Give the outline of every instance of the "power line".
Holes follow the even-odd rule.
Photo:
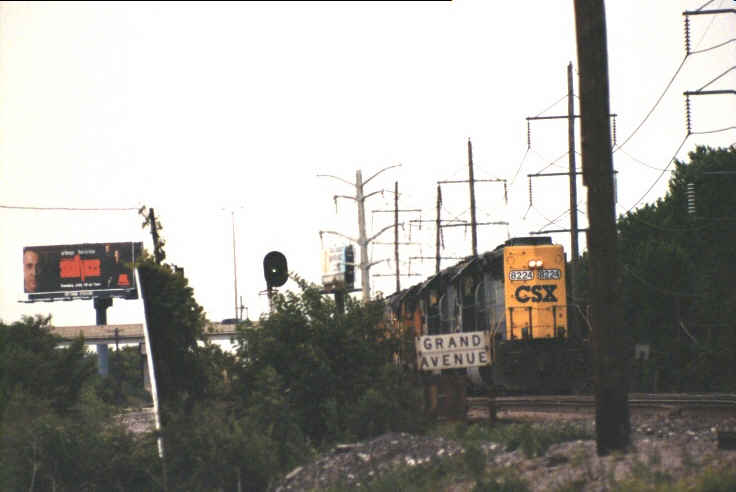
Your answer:
[[[513,177],[510,181],[510,186],[513,186],[514,183],[519,174],[528,155],[530,148],[528,148],[525,152]]]
[[[23,210],[53,211],[136,211],[140,209],[136,207],[126,208],[93,208],[71,207],[49,207],[27,206],[5,205],[0,204],[0,209]]]
[[[691,52],[691,54],[699,54],[714,50],[732,42],[736,41],[736,37],[731,39],[717,45],[711,46],[711,47],[696,51]]]
[[[712,26],[715,20],[715,15],[713,18],[712,16],[708,26],[704,31],[700,39],[696,44],[695,47],[699,46]],[[719,8],[723,6],[723,2],[722,2],[720,3],[719,4]],[[715,0],[710,0],[712,1],[708,3],[713,3],[711,2]],[[702,6],[701,9],[697,9],[702,11]]]
[[[732,126],[724,128],[715,130],[705,131],[692,132],[690,133],[694,135],[709,134],[718,133],[736,129],[736,126]]]
[[[535,117],[538,117],[549,110],[568,97],[568,94],[565,94],[561,97],[554,103],[542,111],[538,113]]]
[[[560,160],[565,157],[569,154],[569,151],[567,151],[552,161],[546,166],[536,173],[534,174],[539,174],[543,172],[550,167],[554,165]],[[544,159],[544,157],[542,156],[533,149],[531,150],[536,153],[540,158]]]
[[[731,67],[706,84],[696,91],[694,92],[699,92],[701,91],[714,82],[718,80],[729,72],[735,69],[736,69],[736,65]]]
[[[640,164],[645,167],[658,171],[663,171],[663,169],[661,168],[655,167],[648,164],[627,152],[627,151],[623,149],[618,149],[634,161]]]
[[[673,83],[675,79],[683,67],[689,55],[686,55],[682,60],[679,66],[674,73],[661,94],[652,107],[639,124],[627,138],[619,145],[613,150],[614,153],[619,149],[627,144],[628,141],[638,132],[654,111],[665,95]]]
[[[627,210],[627,214],[629,212],[640,203],[659,181],[663,177],[665,173],[669,168],[671,164],[676,158],[677,155],[680,151],[684,145],[690,135],[688,132],[684,137],[674,154],[660,174],[657,178],[648,189],[641,197],[638,201]]]
[[[710,0],[708,1],[696,10],[697,11],[699,11],[706,7],[715,1],[716,0]]]

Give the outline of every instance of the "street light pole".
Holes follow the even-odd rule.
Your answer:
[[[234,215],[234,211],[231,211],[232,227],[233,258],[234,285],[234,299],[235,319],[238,320],[239,319],[238,310],[238,303],[237,280],[237,275],[236,252],[235,229]]]

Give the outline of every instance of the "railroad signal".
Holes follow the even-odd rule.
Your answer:
[[[286,257],[280,251],[272,251],[265,255],[263,262],[264,270],[264,276],[269,290],[273,287],[279,287],[285,284],[288,278],[288,270]]]

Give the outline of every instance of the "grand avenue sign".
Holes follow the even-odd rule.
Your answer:
[[[420,370],[435,370],[481,366],[490,364],[490,346],[488,332],[480,331],[476,332],[463,332],[447,334],[422,336],[416,338],[417,363]]]

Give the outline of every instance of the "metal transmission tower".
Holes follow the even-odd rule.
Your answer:
[[[370,300],[370,268],[376,264],[384,260],[373,262],[369,262],[368,257],[368,245],[385,231],[403,224],[392,224],[383,228],[368,238],[366,233],[365,212],[365,200],[379,193],[391,192],[387,190],[379,190],[366,194],[364,192],[364,186],[370,181],[381,173],[389,169],[401,166],[401,164],[397,164],[381,169],[363,182],[361,169],[356,171],[356,182],[352,183],[336,176],[319,174],[318,177],[329,177],[355,187],[356,193],[354,196],[344,195],[334,195],[333,198],[336,204],[338,198],[344,198],[352,200],[356,202],[358,211],[358,220],[359,238],[354,238],[335,231],[325,230],[319,230],[320,235],[325,234],[333,234],[347,239],[350,241],[358,244],[360,248],[360,262],[358,266],[361,271],[361,288],[363,301]]]

